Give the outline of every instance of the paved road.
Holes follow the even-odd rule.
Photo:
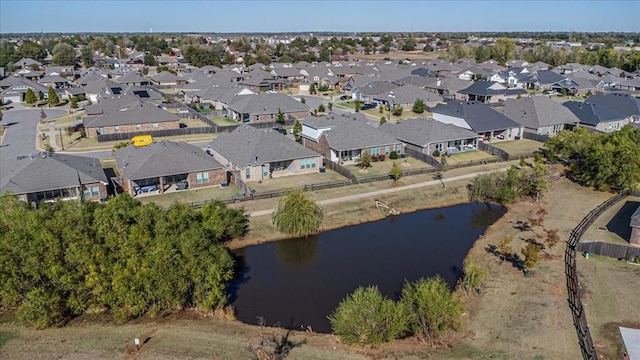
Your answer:
[[[321,205],[325,205],[360,199],[392,193],[408,190],[429,186],[438,185],[442,186],[440,180],[433,180],[424,182],[374,191],[346,196],[317,201],[317,203]],[[467,179],[476,177],[477,175],[496,172],[505,171],[510,167],[504,167],[494,170],[477,172],[448,178],[447,181],[454,181]],[[273,213],[274,209],[268,209],[266,210],[256,211],[245,214],[250,217],[269,215]]]
[[[3,119],[2,124],[6,126],[5,134],[0,151],[0,161],[15,160],[17,156],[21,156],[33,154],[40,150],[36,150],[36,138],[38,133],[37,129],[40,121],[40,109],[25,109],[21,110],[12,110],[3,113]],[[60,109],[44,109],[48,119],[62,116],[67,114],[66,110]]]

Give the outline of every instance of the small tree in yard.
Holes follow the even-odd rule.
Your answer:
[[[405,304],[409,311],[409,322],[412,332],[417,336],[428,340],[433,343],[441,339],[450,331],[459,329],[461,323],[461,319],[464,311],[463,304],[459,296],[451,291],[446,283],[441,277],[437,276],[438,277],[427,279],[422,278],[414,283],[406,283],[403,287],[401,295],[401,302]]]
[[[31,88],[28,88],[25,95],[25,101],[26,103],[32,105],[33,103],[34,105],[37,100],[37,98],[35,94]]]
[[[382,125],[386,123],[387,121],[386,117],[384,115],[380,117],[379,125]]]
[[[354,107],[356,112],[359,112],[361,108],[362,104],[363,103],[359,100],[355,100],[354,103]]]
[[[78,107],[78,103],[77,105],[78,99],[76,96],[72,96],[70,100],[70,107],[73,109],[77,109]]]
[[[276,117],[276,122],[282,126],[285,122],[285,116],[283,112],[282,112],[280,108],[278,108],[277,119]]]
[[[392,114],[397,117],[403,116],[402,115],[404,110],[402,106],[400,105],[395,105],[392,110]]]
[[[324,113],[325,112],[325,108],[323,104],[320,104],[318,107],[318,112]]]
[[[332,111],[333,107],[333,103],[331,102],[330,102],[327,104],[329,111]]]
[[[487,275],[486,271],[483,270],[479,265],[469,258],[464,260],[463,272],[460,284],[467,294],[471,293],[473,290],[478,291],[482,285]]]
[[[302,125],[300,121],[298,120],[296,120],[296,121],[293,128],[293,133],[294,137],[297,142],[300,142],[301,140],[300,132],[302,131]]]
[[[422,113],[425,111],[426,107],[426,106],[423,100],[421,99],[417,99],[414,104],[412,110],[415,113]]]
[[[402,169],[398,166],[397,162],[394,161],[392,165],[392,167],[389,172],[389,175],[393,178],[394,182],[396,185],[399,179],[402,175]]]
[[[440,162],[441,166],[438,170],[436,174],[437,177],[441,182],[445,190],[446,188],[446,172],[448,169],[448,161],[446,157],[447,156],[445,156],[441,158]]]
[[[501,261],[505,260],[508,254],[512,252],[511,244],[513,240],[514,239],[510,237],[506,237],[502,239],[499,241],[497,248],[500,254],[499,254]]]
[[[311,94],[315,94],[316,92],[316,87],[314,83],[312,83],[309,88],[309,93]]]
[[[373,286],[365,288],[360,287],[342,301],[333,313],[328,317],[333,331],[344,343],[377,346],[384,342],[388,342],[401,336],[408,331],[408,319],[409,315],[403,303],[396,303],[392,300],[385,297],[379,292],[378,288]]]
[[[356,164],[359,168],[364,169],[371,167],[372,158],[368,151],[362,151],[362,152],[359,158],[357,159]]]
[[[525,258],[524,261],[524,265],[529,269],[534,268],[536,264],[540,261],[541,257],[541,252],[542,248],[538,245],[529,241],[526,246],[521,250],[521,252]]]
[[[277,207],[274,212],[272,218],[273,223],[279,231],[297,236],[306,236],[319,230],[323,219],[323,212],[319,205],[314,201],[306,196],[302,190],[296,190],[290,192],[279,200]]]
[[[48,92],[48,98],[47,103],[48,101],[49,106],[54,106],[58,104],[60,102],[57,94],[54,89],[50,86],[49,85]]]
[[[303,96],[302,98],[301,96],[300,101],[302,104],[306,104],[306,100]]]

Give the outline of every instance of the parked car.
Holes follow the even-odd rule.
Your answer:
[[[284,135],[286,135],[287,134],[287,130],[283,128],[274,128],[272,129]]]
[[[373,103],[366,103],[362,104],[360,109],[362,110],[366,110],[376,108],[377,104]]]
[[[347,95],[341,95],[340,98],[340,100],[348,100],[350,97]]]

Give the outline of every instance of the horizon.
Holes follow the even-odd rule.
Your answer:
[[[220,34],[341,33],[476,33],[557,32],[598,33],[603,32],[634,33],[639,31],[640,1],[630,0],[602,1],[548,1],[542,0],[526,1],[448,1],[432,0],[383,2],[354,0],[350,2],[328,0],[324,1],[240,1],[120,1],[35,1],[1,0],[0,5],[0,34],[65,34],[88,33]],[[319,30],[326,22],[333,30]],[[62,21],[67,16],[71,21]],[[607,17],[616,21],[606,21]],[[502,19],[495,15],[502,14]]]

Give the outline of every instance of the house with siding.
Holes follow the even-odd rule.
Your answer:
[[[588,101],[581,102],[577,101],[569,101],[561,104],[570,110],[580,121],[580,125],[601,132],[610,132],[619,130],[623,127],[631,122],[631,117],[625,115],[618,111],[607,108]]]
[[[431,155],[436,151],[441,154],[452,154],[460,152],[473,151],[477,150],[478,143],[480,136],[473,131],[450,124],[441,122],[428,118],[418,118],[401,121],[395,124],[387,122],[379,127],[379,130],[387,133],[403,143],[405,147],[418,151],[425,154]]]
[[[322,156],[316,152],[301,145],[292,139],[273,129],[258,129],[248,125],[241,125],[229,134],[222,134],[210,142],[208,150],[215,159],[224,166],[230,177],[238,176],[244,181],[261,181],[267,179],[301,174],[314,173],[323,165]]]
[[[369,125],[366,116],[361,113],[349,113],[335,112],[319,117],[307,116],[302,122],[303,127],[301,133],[303,145],[321,154],[329,161],[342,164],[354,164],[364,150],[373,156],[384,155],[388,156],[392,152],[403,153],[404,149],[401,141],[382,131]]]
[[[19,103],[24,102],[25,95],[30,88],[33,91],[37,98],[42,99],[46,99],[48,95],[48,88],[45,86],[37,83],[28,79],[12,76],[10,76],[0,81],[0,86],[5,88],[0,94],[0,98],[2,98],[2,103]]]
[[[0,167],[0,193],[10,192],[28,203],[54,202],[59,199],[66,200],[99,201],[107,198],[107,191],[108,179],[98,159],[72,155],[53,153],[39,153],[34,155],[20,156],[15,160],[3,161]]]
[[[505,116],[491,107],[477,101],[450,101],[445,104],[440,104],[432,109],[434,119],[441,122],[451,124],[471,130],[481,136],[481,141],[520,140],[523,134],[523,126]]]
[[[524,132],[540,135],[553,136],[563,130],[576,128],[580,120],[568,109],[558,102],[551,99],[546,96],[532,96],[519,99],[507,99],[503,106],[493,108],[524,127]]]
[[[406,110],[410,110],[415,102],[419,99],[423,100],[427,107],[434,107],[436,104],[444,101],[442,97],[417,86],[411,84],[407,84],[398,87],[393,90],[374,96],[373,99],[376,103],[387,105],[391,108],[395,106],[401,106]]]
[[[591,103],[620,113],[631,118],[632,121],[636,122],[640,122],[640,98],[624,93],[612,93],[608,94],[598,94],[590,96],[585,100]]]
[[[521,88],[510,88],[503,84],[491,81],[477,81],[465,89],[459,91],[458,93],[465,95],[466,99],[464,100],[477,101],[484,103],[496,103],[503,100],[525,96],[527,96],[527,91]]]
[[[227,101],[221,98],[222,108],[226,108],[228,117],[237,121],[247,123],[272,122],[276,121],[280,110],[287,118],[301,119],[309,114],[310,107],[286,95],[277,93],[256,93],[245,95],[237,94]]]
[[[85,117],[84,121],[87,137],[93,138],[100,134],[127,133],[143,133],[147,131],[175,129],[180,129],[179,117],[162,109],[155,105],[139,101],[116,110],[112,109],[104,108],[105,113],[95,116],[89,116]]]
[[[392,83],[385,81],[371,81],[373,82],[368,82],[360,86],[353,87],[351,90],[352,99],[367,102],[372,102],[376,96],[378,97],[382,94],[387,92],[392,91],[398,87],[398,86]]]
[[[227,182],[226,171],[222,165],[200,148],[184,142],[160,141],[148,145],[144,147],[136,147],[132,145],[118,149],[114,153],[117,168],[122,177],[122,186],[125,191],[132,196],[144,193],[162,193],[174,187],[177,183],[186,181],[190,189],[214,186],[219,186],[223,182]]]

